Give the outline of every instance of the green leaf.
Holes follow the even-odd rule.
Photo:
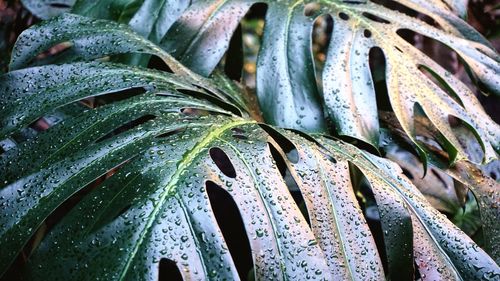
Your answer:
[[[102,19],[106,19],[116,21],[122,23],[127,23],[134,15],[138,10],[141,5],[147,1],[141,0],[77,0],[71,10],[72,13],[76,13],[88,17]]]
[[[378,148],[379,121],[377,114],[376,97],[369,65],[369,52],[374,48],[380,48],[384,55],[386,67],[385,75],[390,102],[398,119],[406,133],[417,144],[415,129],[413,123],[415,105],[421,106],[424,112],[443,135],[449,146],[445,148],[452,156],[451,163],[467,157],[448,122],[449,115],[459,118],[471,127],[482,144],[485,153],[483,161],[487,162],[497,158],[495,151],[500,151],[500,129],[484,111],[470,89],[435,62],[398,35],[398,31],[409,30],[443,43],[458,54],[468,66],[476,79],[485,85],[494,93],[500,93],[498,76],[500,57],[485,39],[454,14],[463,14],[464,5],[457,1],[437,1],[401,0],[396,2],[432,18],[441,28],[434,27],[418,19],[369,1],[326,1],[307,1],[307,6],[301,1],[264,1],[268,6],[265,29],[257,67],[257,91],[265,120],[272,124],[311,131],[324,127],[317,101],[318,94],[312,66],[310,36],[313,20],[320,15],[329,15],[335,23],[322,76],[325,113],[333,123],[338,134],[356,138]],[[219,62],[233,32],[254,1],[227,0],[223,1],[199,1],[190,6],[167,34],[162,44],[164,48],[195,71],[204,75],[209,74]],[[303,16],[306,7],[310,18]],[[224,21],[222,30],[217,23]],[[280,102],[273,102],[276,96]]]
[[[221,1],[209,1],[203,0],[194,2],[182,15],[169,31],[160,45],[187,67],[198,73],[207,76],[213,71],[229,46],[231,35],[236,29],[239,22],[245,15],[255,1],[242,0],[230,1],[225,0]]]
[[[348,244],[338,244],[338,237],[348,239],[349,233],[359,233],[363,238],[369,231],[361,214],[354,195],[350,190],[340,186],[351,186],[348,166],[350,161],[355,165],[362,164],[360,167],[371,185],[376,197],[381,218],[389,265],[389,273],[387,277],[392,280],[412,280],[414,270],[413,266],[412,231],[411,219],[403,203],[389,184],[382,180],[378,170],[374,173],[364,170],[362,162],[341,156],[334,150],[347,150],[355,155],[359,153],[349,147],[324,139],[325,149],[335,149],[327,154],[334,156],[334,165],[328,164],[325,158],[317,148],[290,134],[289,137],[296,141],[297,148],[304,161],[300,161],[296,164],[291,163],[290,168],[294,177],[298,178],[298,183],[304,197],[309,212],[313,214],[331,214],[329,221],[319,215],[311,216],[311,226],[317,237],[324,237],[321,241],[322,248],[333,254],[327,257],[330,264],[347,264],[346,268],[339,268],[335,275],[339,280],[358,279],[377,279],[376,275],[381,273],[381,269],[375,269],[372,265],[377,264],[376,255],[376,246],[368,239],[360,239]],[[317,198],[332,198],[331,202],[325,203]],[[338,252],[343,253],[342,257],[334,254]],[[335,146],[327,146],[331,143]],[[357,262],[362,260],[362,264]]]
[[[303,5],[300,1],[296,1],[296,5],[290,6],[278,2],[269,9],[267,18],[270,22],[266,27],[263,43],[259,56],[258,63],[262,70],[257,72],[257,90],[260,104],[263,110],[265,120],[275,125],[292,128],[297,128],[321,132],[325,127],[314,76],[314,67],[310,51],[311,44],[310,37],[312,30],[312,21],[303,15]],[[191,69],[200,74],[209,75],[221,59],[229,45],[230,37],[245,14],[256,1],[198,1],[191,5],[167,34],[161,45],[174,56]],[[291,42],[291,46],[282,46],[287,42]],[[291,21],[287,16],[294,17]]]
[[[155,43],[159,43],[167,31],[184,10],[185,10],[191,1],[185,0],[172,0],[120,1],[113,0],[109,1],[91,1],[83,0],[76,3],[72,10],[73,13],[96,18],[112,20],[123,23],[128,23],[131,28],[143,37],[148,39]],[[131,64],[146,66],[150,56],[144,55],[130,55],[121,60]]]
[[[154,43],[159,43],[175,21],[191,2],[188,0],[146,0],[134,16],[129,23],[132,29],[142,36],[149,39]]]
[[[173,261],[184,279],[215,279],[238,280],[240,276],[233,258],[237,253],[230,249],[214,214],[207,189],[209,185],[230,195],[244,224],[251,251],[256,280],[344,279],[361,280],[412,279],[414,260],[423,280],[445,279],[474,280],[499,278],[500,269],[490,257],[462,232],[432,207],[393,163],[362,151],[351,145],[319,135],[310,136],[260,124],[242,114],[230,100],[242,103],[236,87],[220,77],[212,81],[193,74],[161,51],[156,54],[180,70],[176,74],[83,58],[73,55],[66,58],[69,63],[25,68],[37,54],[59,40],[52,37],[36,37],[37,26],[22,36],[14,52],[20,54],[16,70],[0,77],[1,100],[2,139],[17,135],[34,121],[55,111],[73,109],[75,104],[90,97],[101,96],[109,98],[106,104],[70,114],[62,121],[0,154],[0,166],[3,172],[0,183],[0,274],[5,272],[46,219],[65,203],[74,200],[78,201],[47,234],[31,255],[24,271],[26,279],[41,280],[96,279],[157,280],[162,259]],[[380,253],[355,195],[349,165],[355,166],[369,182],[379,210],[389,271],[385,274]],[[125,26],[89,20],[97,25],[87,38],[108,32],[96,45],[92,58],[98,58],[121,51],[140,50],[145,46],[154,51],[153,42],[136,39]],[[87,22],[84,18],[66,15],[41,25],[48,30],[62,28],[62,38],[69,42],[78,42],[86,35],[64,31],[60,23]],[[307,220],[290,192],[294,183],[306,204]],[[115,38],[134,43],[123,49],[112,47]],[[284,163],[292,178],[286,181],[278,162]]]
[[[43,19],[47,19],[61,14],[69,11],[74,4],[76,0],[21,0],[22,4],[33,14],[37,17]]]
[[[278,2],[274,5],[269,6],[266,16],[266,24],[263,35],[262,43],[257,61],[257,92],[264,119],[274,125],[287,128],[293,128],[305,130],[312,132],[324,132],[326,128],[324,122],[323,113],[315,80],[314,65],[311,53],[312,20],[304,15],[304,8],[301,1],[295,1],[289,5]]]
[[[16,47],[13,51],[10,67],[13,70],[42,63],[52,62],[61,63],[82,60],[87,61],[97,59],[105,59],[111,55],[139,53],[154,55],[160,58],[175,73],[189,77],[210,91],[210,95],[227,103],[233,104],[233,111],[243,111],[232,103],[238,97],[220,91],[205,78],[194,73],[179,63],[167,53],[156,45],[140,36],[125,25],[103,20],[97,20],[70,14],[66,14],[42,23],[23,32],[16,42]],[[65,44],[65,50],[44,60],[36,60],[37,55],[45,52],[50,48],[59,44]],[[28,92],[34,90],[25,87],[23,91]],[[18,94],[21,90],[17,89],[14,93]],[[54,34],[54,30],[59,31]]]
[[[410,6],[414,9],[418,10],[424,8],[431,9],[441,14],[442,16],[448,14],[449,10],[450,11],[464,19],[467,17],[467,12],[468,4],[469,0],[446,0],[442,1],[436,0],[425,1],[419,0],[397,0],[395,1]]]
[[[385,175],[382,179],[383,185],[389,186],[402,185],[406,188],[392,188],[397,195],[399,200],[403,201],[412,218],[414,249],[415,261],[423,278],[451,280],[458,279],[468,280],[486,278],[496,278],[495,270],[480,271],[484,269],[480,264],[490,263],[494,268],[498,266],[491,260],[483,260],[481,256],[476,256],[477,245],[469,238],[465,239],[459,238],[462,232],[426,201],[424,197],[411,183],[408,179],[402,177],[401,169],[395,164],[387,160],[364,153],[364,158],[353,161],[368,178],[371,177],[369,163],[378,168],[375,174],[380,174],[379,168],[383,170]],[[355,155],[354,151],[350,151],[347,146],[342,149],[335,148],[340,153]],[[428,260],[433,260],[435,267],[429,267]],[[400,235],[397,231],[391,235]],[[387,196],[385,193],[379,196]]]
[[[36,63],[36,56],[56,45],[66,43],[65,50],[56,56],[56,62],[69,62],[79,60],[91,60],[109,55],[129,53],[145,53],[158,56],[169,64],[168,54],[158,47],[135,33],[124,25],[102,20],[96,20],[75,15],[69,14],[43,22],[39,25],[24,31],[20,36],[16,42],[16,48],[13,52],[10,67],[11,70],[19,69]]]
[[[84,0],[77,1],[70,12],[89,17],[111,20],[123,23],[128,23],[132,29],[145,38],[147,38],[155,43],[159,43],[169,29],[175,21],[186,8],[190,4],[190,0],[96,0],[92,1]]]
[[[500,202],[500,194],[497,181],[487,176],[477,166],[466,161],[461,161],[457,163],[452,167],[447,166],[446,160],[436,157],[432,157],[428,159],[430,164],[429,169],[440,169],[455,180],[455,186],[462,184],[468,189],[472,191],[477,201],[480,211],[482,228],[484,236],[485,250],[494,258],[497,263],[500,261],[500,253],[498,245],[498,241],[500,241],[500,225],[496,223],[500,218],[500,212],[496,206],[496,202]],[[388,120],[395,128],[391,128],[392,134],[390,135],[384,134],[384,148],[388,153],[387,157],[391,159],[391,150],[396,146],[405,147],[405,150],[399,149],[399,151],[411,151],[411,146],[407,146],[410,141],[401,129],[397,128],[397,124]],[[423,135],[428,138],[434,133],[428,123],[423,120],[415,120],[419,127],[425,129]],[[428,187],[424,187],[421,192],[429,194]],[[460,193],[464,193],[463,187],[458,186],[462,189],[456,195],[457,197]],[[438,191],[429,190],[435,195]],[[432,145],[427,144],[429,149],[432,149]]]
[[[418,157],[405,149],[393,143],[390,143],[384,146],[385,153],[385,157],[397,163],[403,170],[407,176],[411,179],[413,184],[423,193],[427,200],[431,203],[433,207],[441,211],[452,214],[462,207],[462,196],[463,190],[456,188],[452,178],[441,170],[432,165],[429,165],[426,170]]]
[[[193,90],[197,89],[180,79],[172,79],[169,74],[130,68],[102,63],[83,63],[79,64],[58,66],[46,66],[13,72],[3,76],[1,89],[6,92],[4,99],[1,104],[5,108],[2,112],[2,129],[0,129],[0,136],[6,137],[13,131],[31,123],[44,114],[60,106],[92,96],[96,96],[131,88],[143,87],[147,89],[154,87],[167,90],[180,89]],[[36,80],[40,81],[32,90],[29,84]],[[46,76],[57,75],[55,80],[47,80]],[[44,91],[45,95],[38,94],[40,90]],[[75,83],[76,79],[80,79],[79,83]],[[25,84],[25,88],[17,87]]]

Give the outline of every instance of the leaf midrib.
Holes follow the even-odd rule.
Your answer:
[[[325,188],[328,194],[330,199],[329,201],[332,208],[335,221],[335,226],[340,236],[341,246],[342,252],[345,253],[341,256],[343,257],[347,267],[351,280],[354,280],[354,275],[348,258],[347,257],[347,253],[348,253],[344,245],[345,243],[343,242],[347,239],[344,239],[344,234],[342,230],[343,228],[339,225],[339,221],[335,204],[333,202],[333,195],[330,190],[329,188]],[[318,165],[319,170],[321,175],[321,180],[325,185],[329,186],[330,184],[327,183],[325,179],[326,174],[322,166],[323,165]],[[318,159],[318,154],[316,150],[312,148],[312,152],[313,154],[315,159]]]
[[[207,146],[219,136],[227,130],[233,127],[251,123],[255,123],[252,121],[241,119],[233,120],[214,130],[209,132],[206,136],[184,155],[181,161],[178,163],[176,171],[172,176],[169,182],[161,194],[157,204],[150,215],[146,225],[141,232],[137,241],[126,261],[126,263],[122,269],[120,276],[117,280],[124,280],[133,260],[137,254],[141,245],[144,243],[147,233],[157,218],[165,201],[172,190],[176,188],[181,176],[182,172],[188,169],[192,165],[193,161],[203,150]]]

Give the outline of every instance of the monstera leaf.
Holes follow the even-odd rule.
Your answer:
[[[486,40],[454,14],[464,12],[464,1],[431,1],[407,0],[391,1],[391,6],[401,6],[418,14],[427,16],[435,22],[435,27],[419,19],[388,8],[385,1],[257,1],[228,0],[224,1],[197,1],[192,4],[168,32],[161,45],[187,66],[200,74],[208,75],[220,61],[229,45],[229,39],[241,20],[255,3],[267,4],[266,22],[257,63],[257,91],[265,119],[270,123],[285,127],[317,131],[324,130],[323,114],[327,115],[334,123],[338,134],[355,138],[377,146],[379,131],[376,97],[369,61],[370,51],[377,48],[382,51],[385,61],[385,78],[391,106],[405,131],[417,145],[414,123],[415,108],[418,104],[444,137],[446,149],[452,156],[451,161],[467,158],[448,121],[449,116],[456,117],[466,123],[477,136],[485,151],[484,160],[489,161],[496,158],[495,151],[499,150],[500,137],[499,128],[483,111],[477,100],[466,86],[435,62],[402,38],[402,32],[411,31],[442,43],[457,53],[469,68],[475,80],[479,81],[497,95],[500,91],[498,74],[500,70],[499,57]],[[324,68],[322,72],[322,93],[316,86],[310,39],[314,20],[319,16],[332,17],[333,27]],[[319,109],[324,105],[324,113]]]
[[[32,13],[36,16],[42,19],[47,19],[61,14],[69,11],[75,3],[76,0],[22,0],[23,5]]]
[[[293,0],[284,1],[250,0],[208,0],[192,1],[191,5],[186,1],[148,0],[144,1],[84,0],[76,2],[72,11],[83,15],[126,22],[136,31],[156,43],[162,41],[161,46],[188,67],[198,73],[206,76],[210,74],[222,59],[240,22],[254,4],[267,5],[266,22],[257,64],[257,91],[264,118],[267,122],[278,126],[316,132],[326,132],[332,123],[333,133],[354,138],[378,148],[379,126],[375,88],[369,63],[371,50],[379,49],[383,52],[385,63],[385,81],[391,106],[404,130],[417,146],[425,165],[427,152],[417,140],[413,120],[416,107],[420,107],[443,136],[441,144],[450,155],[450,163],[468,158],[450,124],[449,118],[459,118],[474,132],[467,138],[477,138],[484,151],[483,163],[497,158],[496,152],[500,150],[500,129],[483,110],[469,88],[404,39],[402,33],[410,31],[441,43],[453,50],[467,66],[473,80],[484,86],[492,93],[500,94],[498,77],[500,57],[483,37],[459,18],[466,15],[467,1],[377,0],[359,0],[351,1],[335,0],[315,1]],[[333,20],[333,30],[329,44],[325,66],[320,74],[322,81],[321,88],[316,85],[314,65],[311,47],[311,35],[314,21],[320,16],[327,16]],[[128,63],[146,65],[145,59],[137,56]],[[402,14],[399,10],[407,11],[412,15]],[[384,68],[377,64],[376,69]]]
[[[138,33],[156,43],[160,41],[174,22],[188,6],[191,2],[188,0],[130,0],[125,1],[107,0],[102,0],[86,1],[81,0],[76,2],[72,9],[72,13],[77,13],[85,16],[97,18],[110,19],[124,23],[129,23],[132,28]]]
[[[490,254],[499,262],[500,252],[500,247],[497,246],[496,237],[500,236],[500,225],[496,222],[500,220],[500,211],[495,206],[500,200],[500,192],[499,183],[492,176],[496,174],[489,174],[490,170],[485,167],[479,167],[467,161],[462,161],[451,167],[447,163],[446,156],[441,153],[441,157],[430,157],[429,160],[430,165],[427,171],[427,175],[431,174],[438,175],[441,171],[453,178],[457,200],[459,204],[463,204],[466,198],[465,195],[469,189],[472,191],[479,206],[482,224],[481,226],[484,233],[484,240],[485,246]],[[412,154],[415,150],[411,146],[411,141],[397,122],[394,122],[394,118],[393,114],[382,113],[383,126],[390,130],[383,130],[381,145],[385,153],[385,157],[396,162],[402,167],[405,174],[409,174],[414,177],[413,181],[416,186],[419,187],[424,195],[428,195],[429,191],[436,195],[440,192],[439,188],[428,188],[432,185],[436,186],[443,179],[423,184],[421,176],[422,169],[408,169],[410,164],[415,163],[416,157]],[[414,121],[421,130],[421,135],[426,139],[425,144],[429,150],[436,150],[435,144],[432,140],[432,135],[437,133],[434,127],[430,126],[428,119],[418,118]],[[430,203],[436,202],[431,198]],[[437,208],[441,209],[438,205],[433,205]],[[438,196],[444,198],[450,196]],[[489,163],[495,165],[496,162]]]
[[[349,144],[321,135],[308,135],[259,123],[247,117],[246,108],[240,105],[242,99],[236,88],[203,78],[189,71],[153,44],[120,24],[65,14],[21,34],[12,56],[12,71],[0,77],[2,126],[1,139],[9,139],[17,144],[1,154],[0,223],[0,272],[4,272],[48,217],[69,200],[79,200],[45,236],[29,256],[24,278],[36,280],[157,280],[160,265],[170,261],[185,280],[235,280],[246,278],[247,272],[234,265],[239,253],[231,249],[226,241],[231,234],[222,231],[214,211],[217,206],[209,196],[215,189],[229,197],[242,221],[251,251],[254,276],[260,280],[288,279],[357,280],[412,280],[417,269],[422,280],[464,280],[495,279],[500,276],[500,267],[468,237],[432,207],[393,163],[362,151]],[[350,172],[355,167],[366,178],[376,199],[385,246],[378,248],[357,199]],[[174,73],[108,62],[111,56],[124,53],[145,53],[159,57]],[[19,141],[18,135],[40,118],[61,111],[84,107],[66,115],[64,120],[28,139]],[[61,44],[69,47],[54,59],[58,64],[36,66],[49,59],[40,57],[50,46]],[[307,206],[302,213],[290,192],[294,184]],[[107,99],[104,105],[86,109],[81,103],[93,97]]]

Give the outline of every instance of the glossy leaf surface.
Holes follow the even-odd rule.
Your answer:
[[[426,154],[418,142],[413,122],[416,106],[420,107],[444,136],[444,148],[451,156],[451,163],[467,157],[448,120],[450,115],[465,122],[475,133],[468,138],[478,138],[485,152],[483,162],[495,160],[500,149],[500,128],[485,113],[470,90],[433,60],[405,40],[402,34],[409,31],[441,43],[457,53],[471,71],[473,80],[486,87],[490,93],[498,94],[500,90],[498,76],[500,59],[490,43],[462,20],[466,16],[467,0],[432,1],[412,0],[398,0],[393,2],[360,0],[356,1],[327,0],[321,1],[210,0],[194,1],[188,6],[187,1],[147,0],[142,1],[94,0],[90,1],[77,1],[72,11],[84,15],[129,23],[133,29],[154,42],[162,41],[161,46],[194,71],[206,76],[210,74],[222,58],[239,23],[254,4],[261,3],[267,6],[266,23],[257,65],[257,91],[265,120],[279,126],[317,132],[326,131],[331,124],[336,134],[355,138],[378,148],[379,125],[375,89],[369,62],[370,52],[376,48],[382,50],[386,66],[385,80],[392,108],[406,133],[418,147],[424,158]],[[318,16],[330,17],[334,24],[325,66],[318,76],[322,77],[321,92],[316,85],[311,46],[311,34],[314,22]],[[135,55],[125,60],[129,63],[145,65],[148,57]],[[420,19],[426,17],[436,23],[432,25]],[[375,71],[379,71],[383,66],[375,65]],[[111,15],[108,11],[117,11],[118,15]],[[408,14],[400,13],[401,8]]]
[[[476,166],[471,163],[464,161],[458,163],[452,167],[448,167],[446,158],[432,157],[429,162],[431,163],[427,175],[431,174],[435,167],[443,171],[455,180],[455,184],[460,183],[466,187],[450,197],[458,197],[459,193],[466,191],[469,189],[473,192],[480,211],[482,232],[483,231],[485,247],[489,253],[497,263],[500,261],[500,249],[497,242],[500,238],[500,225],[496,223],[500,218],[500,211],[496,206],[500,199],[500,183],[487,175]],[[399,147],[399,153],[408,154],[408,143],[412,143],[396,122],[391,122],[392,118],[383,117],[386,124],[391,124],[390,127],[392,134],[388,135],[385,131],[382,143],[387,153],[386,157],[391,159],[395,156],[392,151],[395,147]],[[422,135],[430,139],[432,135],[436,134],[435,129],[429,125],[428,120],[418,118],[415,121],[418,126],[423,129]],[[405,158],[402,167],[407,167],[413,160]],[[432,142],[426,144],[428,149],[434,149]],[[432,190],[435,196],[440,190]],[[425,193],[426,186],[421,190]],[[415,183],[419,186],[419,179]],[[463,203],[459,199],[458,205]],[[449,193],[443,197],[449,197]]]
[[[376,97],[369,61],[370,50],[378,47],[383,53],[386,66],[385,80],[391,105],[406,134],[418,145],[413,121],[415,114],[415,105],[421,106],[424,112],[443,135],[447,143],[446,150],[453,156],[451,161],[467,158],[448,121],[448,116],[456,117],[468,124],[479,138],[485,152],[484,161],[490,161],[496,158],[495,151],[500,150],[500,128],[486,114],[470,90],[460,81],[400,36],[401,32],[408,30],[442,43],[458,54],[467,64],[477,80],[488,86],[492,93],[498,93],[500,89],[498,75],[500,71],[499,56],[486,40],[454,14],[463,14],[464,4],[460,1],[450,1],[446,4],[440,1],[398,0],[401,5],[432,18],[439,24],[439,29],[419,19],[385,7],[372,1],[252,1],[228,0],[224,1],[198,1],[191,5],[170,30],[162,43],[163,47],[196,72],[206,75],[212,71],[224,54],[223,48],[227,48],[231,35],[243,16],[254,3],[263,3],[267,5],[266,23],[257,65],[257,91],[266,121],[279,126],[320,132],[324,126],[323,115],[317,104],[324,104],[325,113],[335,126],[337,133],[358,139],[378,147],[379,124]],[[333,29],[322,77],[322,93],[318,92],[315,81],[310,40],[313,21],[320,15],[327,15],[333,19]]]
[[[47,19],[61,14],[69,11],[75,3],[76,0],[21,0],[22,4],[33,14],[37,17],[43,19]]]
[[[343,142],[320,135],[309,136],[261,124],[247,117],[237,89],[220,79],[214,81],[196,76],[146,39],[140,40],[125,26],[66,15],[25,32],[16,48],[12,71],[0,77],[0,88],[4,97],[0,103],[2,125],[0,139],[10,139],[15,145],[0,155],[1,178],[0,201],[0,273],[5,271],[47,218],[66,202],[77,199],[76,203],[47,234],[29,258],[25,278],[36,280],[100,279],[125,280],[157,280],[162,259],[173,261],[184,279],[241,279],[231,249],[215,215],[208,189],[212,186],[228,194],[242,219],[252,256],[254,274],[258,280],[339,279],[361,280],[412,279],[414,261],[423,280],[448,279],[478,280],[499,278],[500,267],[468,237],[432,207],[395,165]],[[351,180],[350,165],[356,167],[368,181],[377,202],[387,255],[388,271],[384,272],[383,261],[356,197],[356,189]],[[33,36],[42,29],[61,28],[62,39],[77,46],[88,37],[103,35],[102,39],[86,50],[91,58],[72,51],[62,61],[67,63],[27,67],[39,53],[60,42],[58,38]],[[107,55],[153,50],[177,74],[103,61]],[[25,140],[17,141],[16,136],[40,118],[76,106],[82,107],[59,123]],[[286,180],[278,162],[284,163],[306,204],[307,220],[292,196],[290,182]],[[64,32],[63,25],[77,24],[97,24],[93,33]],[[92,98],[110,98],[102,105],[87,108],[81,104]],[[119,39],[131,44],[121,49],[112,43]]]

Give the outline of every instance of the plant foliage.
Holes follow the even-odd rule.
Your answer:
[[[498,93],[498,57],[486,41],[452,14],[465,12],[458,2],[405,0],[397,1],[432,17],[442,28],[435,28],[378,4],[364,1],[320,1],[313,5],[299,1],[269,1],[264,35],[257,65],[257,95],[268,126],[250,118],[252,108],[244,92],[232,81],[212,72],[228,48],[232,32],[255,1],[163,1],[104,1],[77,1],[73,9],[92,15],[129,23],[138,33],[125,25],[66,13],[24,31],[12,52],[11,71],[0,77],[1,138],[15,144],[0,155],[0,227],[0,273],[5,272],[34,235],[39,235],[45,220],[71,199],[79,200],[45,236],[29,256],[25,278],[36,280],[100,279],[111,280],[157,280],[160,262],[173,261],[184,279],[243,280],[248,274],[234,264],[239,255],[226,244],[229,233],[221,231],[210,196],[215,189],[230,197],[242,219],[250,250],[256,280],[320,279],[325,280],[413,280],[417,270],[422,280],[494,280],[500,277],[500,268],[490,256],[444,216],[434,209],[395,164],[327,135],[323,112],[336,124],[337,132],[378,146],[379,129],[374,87],[368,63],[370,49],[377,47],[384,51],[389,98],[404,135],[424,149],[417,141],[413,122],[415,104],[419,104],[446,141],[452,161],[466,157],[447,120],[449,114],[466,122],[481,142],[486,160],[495,159],[500,137],[498,126],[485,114],[468,88],[396,34],[399,29],[410,29],[439,41],[454,49],[482,83]],[[335,24],[323,77],[322,95],[316,85],[310,43],[313,19],[321,14],[331,15]],[[377,245],[356,196],[358,191],[352,174],[359,172],[369,185],[377,204],[384,245]],[[38,119],[64,113],[64,120],[31,136],[27,132]],[[478,198],[482,212],[491,198],[498,198],[498,185],[482,186]],[[158,58],[170,71],[154,70],[143,66],[149,55]],[[497,226],[486,233],[489,250],[500,237]],[[484,221],[493,223],[498,213],[488,208]],[[81,105],[93,99],[104,99],[103,105],[88,107]],[[306,204],[302,211],[291,194],[300,194]],[[102,8],[112,4],[120,6],[118,15]],[[47,51],[54,46],[65,50],[47,57]],[[167,17],[167,7],[178,7]],[[122,64],[133,61],[142,66]]]
[[[442,144],[449,153],[451,162],[469,158],[454,133],[449,121],[449,115],[464,122],[474,133],[484,150],[484,163],[493,160],[500,149],[500,129],[484,111],[470,89],[436,62],[405,40],[403,33],[410,31],[441,43],[454,51],[467,66],[472,79],[481,85],[488,92],[498,95],[500,91],[498,74],[500,57],[485,38],[459,18],[466,15],[467,1],[378,0],[374,1],[361,0],[349,1],[336,0],[314,1],[293,0],[283,1],[248,0],[196,1],[157,0],[139,1],[94,0],[90,1],[77,1],[71,11],[87,16],[127,22],[140,34],[161,46],[194,72],[209,76],[219,63],[230,46],[230,39],[247,12],[256,4],[267,5],[266,22],[257,63],[257,92],[265,120],[270,124],[314,132],[325,132],[331,123],[336,134],[356,138],[378,148],[379,130],[375,85],[369,61],[370,54],[375,48],[382,51],[385,66],[377,65],[376,69],[385,69],[385,81],[391,106],[405,131],[425,157],[424,147],[417,140],[413,120],[416,115],[416,107],[421,107],[424,113],[443,136]],[[313,24],[318,17],[329,17],[334,21],[324,69],[319,74],[322,78],[321,91],[316,84],[311,38]]]

